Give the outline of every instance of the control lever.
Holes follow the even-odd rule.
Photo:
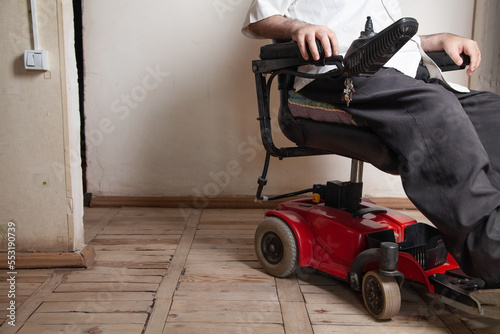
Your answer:
[[[397,21],[378,33],[374,32],[371,17],[368,17],[365,26],[365,31],[361,32],[360,37],[353,42],[347,52],[344,58],[345,73],[349,76],[354,76],[358,75],[369,76],[374,74],[416,34],[418,30],[418,22],[412,18],[403,18]]]

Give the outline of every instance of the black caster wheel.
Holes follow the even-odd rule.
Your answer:
[[[364,275],[362,286],[362,294],[365,305],[370,314],[377,319],[383,320],[390,319],[398,314],[401,306],[401,296],[399,284],[394,277],[385,276],[375,271],[370,271]]]
[[[266,272],[275,277],[283,278],[292,274],[296,269],[298,261],[298,253],[297,246],[294,234],[288,225],[282,220],[276,217],[266,217],[259,225],[256,231],[254,242],[255,252],[260,263]]]

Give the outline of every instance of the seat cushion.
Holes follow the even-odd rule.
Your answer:
[[[403,167],[396,153],[385,144],[379,136],[368,127],[359,127],[343,124],[323,122],[319,122],[309,119],[301,118],[297,118],[296,122],[300,128],[303,141],[300,146],[311,148],[367,162],[379,169],[385,172],[396,175],[400,173],[400,168]]]
[[[288,92],[288,106],[291,113],[294,117],[310,119],[315,121],[322,122],[345,124],[359,126],[349,113],[336,106],[327,103],[314,101],[292,90]]]
[[[293,91],[289,91],[287,95],[282,97],[279,120],[281,129],[286,137],[301,147],[314,149],[368,162],[381,170],[391,174],[399,174],[401,165],[397,154],[388,147],[378,135],[360,121],[356,122],[349,113],[335,106],[325,103],[319,103],[309,99]]]

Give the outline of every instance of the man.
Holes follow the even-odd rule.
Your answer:
[[[402,162],[401,175],[403,186],[409,198],[436,226],[442,233],[446,246],[467,274],[484,279],[488,288],[500,288],[500,145],[497,145],[496,134],[500,126],[500,97],[494,93],[469,91],[446,82],[424,52],[445,51],[458,65],[462,65],[461,52],[469,55],[471,60],[467,72],[470,76],[481,62],[481,54],[476,41],[450,34],[437,34],[426,36],[416,36],[373,77],[353,77],[355,93],[348,107],[343,99],[344,77],[296,81],[295,89],[311,99],[338,105],[357,119],[363,120],[399,155]],[[307,47],[315,60],[320,56],[314,41],[318,39],[325,50],[326,56],[344,54],[362,29],[367,16],[372,16],[375,31],[380,31],[402,16],[397,0],[254,0],[242,30],[245,36],[296,41],[304,58],[308,58]],[[321,71],[313,67],[303,67],[304,71]]]

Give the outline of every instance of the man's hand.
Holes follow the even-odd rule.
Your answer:
[[[481,62],[481,53],[478,44],[473,40],[454,35],[448,35],[448,33],[443,44],[444,51],[451,57],[457,65],[462,65],[463,60],[461,59],[460,54],[464,53],[470,57],[470,63],[467,72],[469,76],[478,68]]]
[[[467,72],[469,76],[478,68],[481,62],[481,53],[478,44],[474,40],[451,34],[443,33],[445,34],[440,34],[425,36],[421,36],[421,44],[425,52],[426,51],[445,51],[456,64],[460,66],[464,62],[460,56],[461,53],[464,53],[470,57],[470,63]]]
[[[335,33],[332,30],[325,26],[310,25],[303,23],[297,24],[300,25],[296,30],[292,31],[292,39],[297,42],[302,56],[306,61],[309,57],[307,49],[309,49],[314,60],[319,60],[320,56],[316,43],[317,38],[321,43],[325,52],[325,56],[328,57],[339,54],[339,49],[337,37]]]
[[[326,57],[339,54],[339,47],[336,34],[326,26],[313,25],[303,22],[297,20],[289,19],[279,15],[275,15],[249,25],[248,29],[258,36],[279,40],[293,40],[297,42],[302,56],[306,61],[309,57],[308,51],[308,47],[314,60],[319,60],[320,56],[315,40],[318,39],[323,47]]]

